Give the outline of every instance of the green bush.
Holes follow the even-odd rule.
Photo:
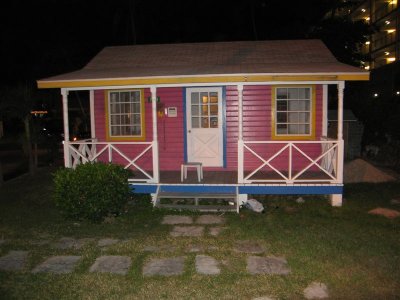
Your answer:
[[[61,169],[56,172],[54,177],[55,189],[54,197],[55,203],[65,217],[75,219],[86,219],[95,222],[100,222],[106,217],[112,215],[116,216],[122,213],[131,195],[131,190],[128,183],[128,179],[130,172],[117,165],[100,163],[89,163],[79,165],[74,169]]]

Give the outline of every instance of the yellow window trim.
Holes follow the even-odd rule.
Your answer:
[[[109,113],[109,94],[111,90],[105,90],[104,92],[105,106],[105,123],[106,141],[145,141],[146,138],[145,133],[146,133],[145,126],[145,116],[144,93],[144,89],[124,89],[120,90],[112,90],[113,92],[118,91],[116,92],[130,91],[128,92],[135,91],[139,91],[140,93],[141,109],[141,133],[143,133],[139,136],[111,136],[110,132]]]
[[[271,99],[272,104],[271,105],[271,121],[272,119],[271,130],[272,130],[271,135],[272,140],[315,140],[316,132],[316,85],[276,85],[272,86]],[[310,135],[276,135],[276,127],[275,129],[276,123],[276,92],[277,88],[298,88],[300,87],[307,88],[311,88],[311,121],[310,123],[311,131]]]

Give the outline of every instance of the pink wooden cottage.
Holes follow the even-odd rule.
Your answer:
[[[105,48],[81,70],[37,81],[39,88],[61,88],[64,119],[64,155],[66,167],[74,167],[79,164],[94,161],[103,161],[117,163],[133,170],[134,176],[129,180],[136,193],[151,193],[155,205],[164,197],[178,196],[203,198],[233,197],[236,201],[236,207],[245,202],[249,194],[331,194],[331,205],[340,206],[342,202],[343,180],[343,137],[342,133],[344,81],[369,79],[369,73],[338,62],[320,40],[295,40],[290,41],[263,41],[121,46]],[[88,91],[90,95],[91,139],[70,142],[68,116],[68,92],[78,90]],[[328,85],[336,85],[338,92],[338,132],[336,141],[327,139]]]

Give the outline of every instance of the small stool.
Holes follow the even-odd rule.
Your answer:
[[[196,168],[198,180],[200,183],[203,178],[203,176],[202,163],[198,162],[189,162],[181,165],[181,181],[182,183],[184,179],[187,179],[187,172],[188,168]]]

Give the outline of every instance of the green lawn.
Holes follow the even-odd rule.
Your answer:
[[[302,291],[312,281],[324,282],[328,287],[331,299],[400,299],[400,218],[393,220],[367,214],[368,210],[377,207],[385,207],[400,210],[400,205],[390,205],[390,199],[400,196],[400,183],[375,185],[363,184],[345,186],[345,205],[341,208],[332,208],[324,198],[309,196],[303,204],[296,203],[293,197],[263,197],[266,213],[258,214],[243,210],[238,214],[225,214],[227,229],[218,237],[207,236],[200,238],[173,238],[169,236],[170,227],[159,224],[165,214],[179,214],[196,215],[196,213],[166,211],[152,208],[145,199],[134,206],[129,206],[127,213],[110,224],[95,224],[63,220],[51,202],[52,183],[49,170],[42,169],[34,179],[27,176],[9,182],[0,189],[0,238],[7,241],[0,246],[0,256],[7,254],[10,250],[30,250],[29,263],[24,272],[0,272],[0,299],[250,299],[262,296],[269,296],[278,299],[302,299]],[[265,247],[268,255],[285,256],[292,271],[288,276],[248,275],[245,267],[247,254],[232,252],[232,246],[236,240],[254,240]],[[143,277],[141,271],[144,262],[154,256],[166,257],[186,255],[186,267],[183,275],[172,277]],[[74,273],[66,275],[31,274],[30,270],[50,255],[81,255],[82,259]],[[87,271],[97,257],[105,254],[130,256],[133,263],[128,275],[92,274]],[[186,251],[189,244],[199,244],[218,247],[205,253],[224,262],[220,276],[205,276],[197,274],[194,267],[195,254]],[[87,238],[116,238],[128,241],[102,251],[94,242],[79,250],[59,250],[50,246],[62,237]],[[173,253],[166,252],[152,253],[143,251],[145,245],[171,245],[177,248]],[[36,242],[45,240],[51,243],[41,245]]]

